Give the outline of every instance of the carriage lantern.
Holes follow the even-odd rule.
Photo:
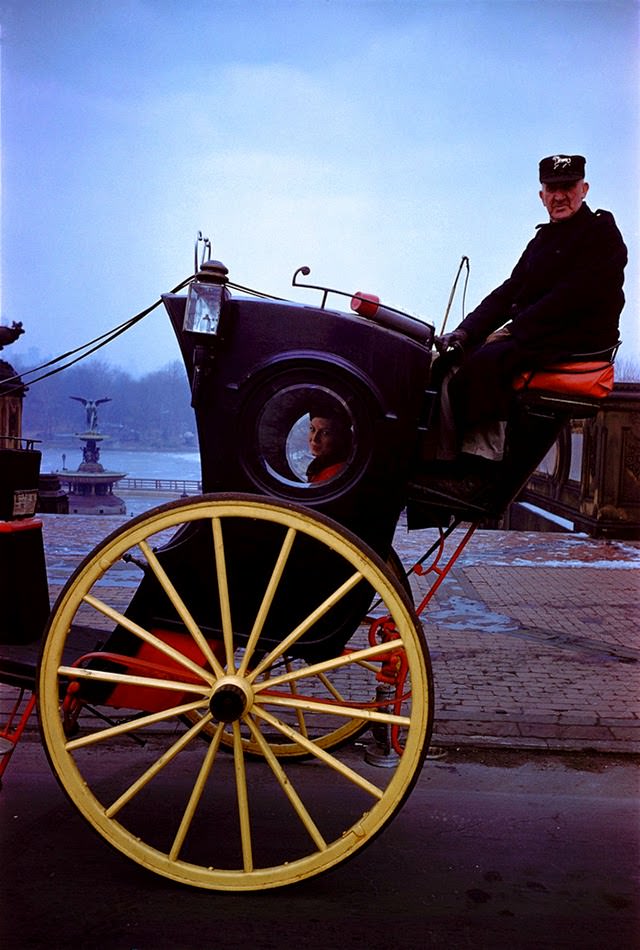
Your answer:
[[[183,330],[195,334],[199,337],[216,337],[219,332],[220,316],[225,293],[225,285],[228,279],[228,270],[226,266],[218,261],[209,260],[202,263],[201,267],[189,288],[185,311]]]

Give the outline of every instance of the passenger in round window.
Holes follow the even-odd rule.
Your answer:
[[[337,403],[329,400],[322,400],[310,407],[308,443],[310,451],[313,457],[305,472],[309,483],[324,482],[334,478],[345,468],[351,451],[352,435],[350,424],[346,414]]]

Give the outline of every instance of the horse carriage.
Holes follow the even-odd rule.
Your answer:
[[[78,811],[108,843],[152,872],[199,888],[243,891],[291,884],[327,870],[359,852],[391,821],[421,773],[433,727],[433,679],[421,616],[480,522],[503,511],[555,440],[567,417],[592,413],[597,399],[528,388],[514,399],[514,419],[502,478],[480,504],[467,504],[432,490],[420,456],[436,397],[430,386],[434,327],[363,294],[349,295],[303,282],[310,269],[298,269],[292,283],[322,297],[314,306],[267,297],[232,284],[225,266],[203,256],[184,292],[163,296],[190,380],[201,454],[203,494],[153,509],[123,524],[92,551],[74,572],[49,612],[44,633],[35,612],[20,637],[43,637],[34,684],[19,663],[1,663],[0,680],[35,692],[43,744],[56,777]],[[434,527],[436,539],[418,562],[406,570],[391,545],[404,510],[409,530]],[[427,593],[414,605],[409,574],[423,574]],[[14,520],[16,539],[40,523],[28,515]],[[26,720],[4,729],[4,741],[14,746]],[[312,441],[333,443],[326,467]],[[328,307],[332,296],[351,298],[349,309]]]

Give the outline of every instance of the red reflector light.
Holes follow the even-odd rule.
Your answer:
[[[351,298],[351,309],[361,316],[369,318],[374,317],[378,309],[380,298],[376,295],[364,293],[359,291]]]

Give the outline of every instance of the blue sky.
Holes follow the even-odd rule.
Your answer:
[[[2,321],[23,320],[27,332],[10,352],[54,355],[122,322],[192,272],[194,236],[202,229],[237,282],[308,303],[318,298],[290,287],[293,270],[307,263],[315,283],[378,294],[384,301],[440,325],[461,255],[471,258],[468,309],[506,277],[545,213],[538,197],[537,162],[545,155],[561,152],[586,154],[591,206],[612,209],[629,247],[622,355],[640,360],[638,321],[638,3],[613,0],[472,0],[108,0],[2,0]],[[104,358],[139,374],[180,358],[162,309],[101,353]],[[461,319],[457,300],[449,326]]]

